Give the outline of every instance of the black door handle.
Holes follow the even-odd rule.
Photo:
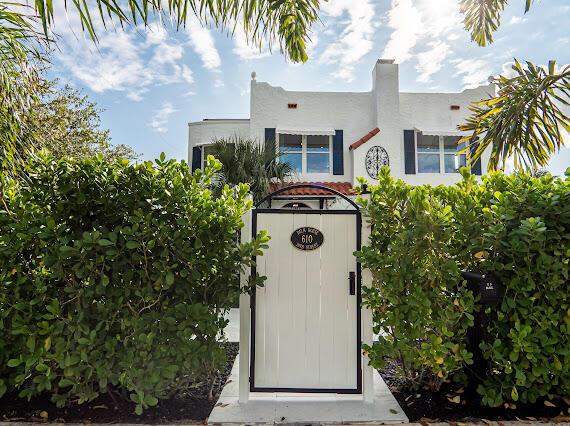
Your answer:
[[[349,294],[351,295],[355,295],[355,272],[349,272]]]

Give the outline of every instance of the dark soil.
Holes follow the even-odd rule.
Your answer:
[[[134,413],[135,403],[116,397],[117,406],[108,394],[103,394],[91,402],[62,408],[58,408],[50,401],[50,394],[38,396],[29,401],[17,397],[17,393],[6,394],[0,401],[0,421],[40,421],[96,423],[152,423],[156,424],[189,421],[204,422],[216,403],[220,393],[230,374],[239,347],[238,343],[225,343],[228,361],[224,369],[218,376],[216,382],[214,400],[208,402],[208,385],[203,385],[189,388],[166,400],[161,400],[157,406],[147,409],[139,416]]]
[[[544,401],[531,405],[518,404],[514,409],[505,407],[493,408],[481,406],[477,396],[469,396],[469,390],[465,390],[462,386],[454,383],[445,383],[438,392],[424,389],[414,390],[404,381],[397,371],[397,365],[396,361],[391,361],[379,372],[411,422],[417,422],[426,423],[436,421],[452,421],[463,422],[474,421],[483,419],[496,421],[505,420],[529,420],[534,421],[539,420],[570,421],[570,406],[562,399],[554,399],[550,401],[555,407],[545,406]]]

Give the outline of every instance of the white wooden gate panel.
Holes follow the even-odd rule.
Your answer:
[[[305,214],[297,212],[288,214],[257,213],[257,230],[266,229],[272,238],[263,256],[257,257],[257,273],[267,276],[264,288],[257,288],[255,299],[254,387],[273,389],[341,389],[354,390],[357,386],[357,296],[349,294],[349,272],[356,272],[357,263],[353,253],[356,249],[356,214]],[[291,244],[290,237],[294,230],[306,226],[317,228],[324,234],[324,242],[320,248],[310,251],[299,250]]]

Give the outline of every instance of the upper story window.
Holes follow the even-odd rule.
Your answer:
[[[290,163],[294,171],[298,173],[323,174],[331,174],[331,148],[332,140],[331,136],[325,135],[302,135],[278,134],[279,144],[279,149],[282,155],[281,158]]]
[[[464,144],[458,145],[458,141],[462,138],[458,136],[448,136],[426,135],[419,132],[416,135],[417,169],[419,173],[456,173],[460,167],[466,166],[466,155],[458,153],[464,149]]]
[[[205,168],[207,163],[207,159],[208,155],[214,155],[214,149],[212,145],[203,145],[202,148],[202,170],[206,169]]]
[[[300,135],[295,135],[283,134],[279,136],[279,147],[282,161],[287,162],[291,165],[292,170],[298,173],[302,173],[303,161],[302,159],[303,155],[303,137]]]

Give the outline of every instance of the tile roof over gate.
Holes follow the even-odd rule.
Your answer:
[[[356,194],[350,182],[277,182],[271,184],[271,191],[273,192],[284,187],[295,185],[308,184],[323,186],[337,191],[344,195],[350,196]],[[305,187],[307,188],[299,188],[286,191],[278,195],[305,196],[325,196],[327,195],[332,196],[333,194],[325,190],[317,188]]]

